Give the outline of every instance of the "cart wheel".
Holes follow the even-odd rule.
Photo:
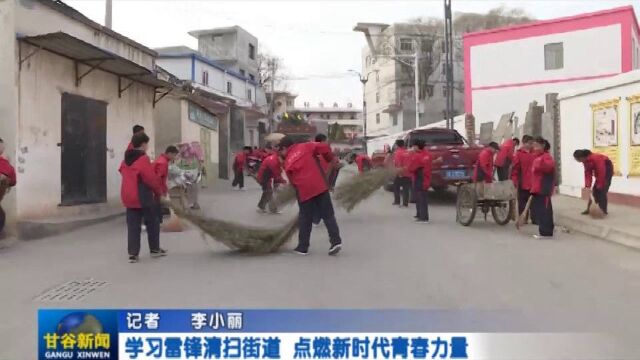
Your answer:
[[[475,217],[477,208],[477,201],[475,189],[473,186],[463,186],[458,186],[456,206],[457,212],[457,220],[461,225],[465,226],[469,226],[473,221]]]
[[[508,201],[506,202],[499,202],[491,207],[491,212],[495,222],[499,225],[506,225],[511,220],[513,208],[513,201]]]

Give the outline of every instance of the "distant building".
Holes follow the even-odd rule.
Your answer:
[[[351,103],[344,107],[340,107],[337,103],[330,107],[321,106],[311,107],[309,103],[305,103],[302,107],[297,107],[296,111],[302,113],[308,122],[316,126],[319,132],[327,134],[332,141],[350,141],[363,137],[363,129],[362,110],[354,108]],[[333,130],[330,128],[339,124],[339,131],[337,127]]]
[[[239,26],[232,26],[234,27],[217,28],[205,30],[192,31],[188,33],[198,39],[198,51],[205,57],[209,59],[214,59],[223,64],[226,68],[231,69],[243,76],[248,78],[253,81],[258,81],[258,39],[254,36]]]
[[[121,175],[117,172],[131,138],[133,124],[143,125],[151,140],[149,155],[154,158],[154,144],[153,107],[162,101],[160,97],[174,86],[170,83],[157,78],[156,52],[91,20],[76,10],[59,1],[38,0],[34,1],[0,1],[0,13],[3,19],[0,23],[0,90],[0,134],[7,146],[5,154],[16,167],[18,174],[18,185],[3,200],[2,205],[8,216],[8,229],[25,238],[38,237],[59,231],[61,227],[85,223],[123,212],[120,196]]]
[[[399,23],[395,24],[359,23],[353,30],[365,33],[367,44],[362,51],[362,75],[369,74],[364,91],[367,108],[367,137],[392,134],[415,128],[416,123],[415,108],[415,83],[412,66],[401,63],[406,62],[413,64],[412,56],[415,52],[416,42],[420,43],[421,64],[430,62],[434,70],[428,78],[419,81],[427,85],[419,105],[421,126],[442,120],[446,107],[446,80],[444,62],[444,57],[428,60],[430,55],[427,50],[431,49],[429,42],[433,37],[433,27],[423,24]],[[454,115],[463,111],[463,82],[462,53],[458,50],[461,46],[454,46]],[[399,60],[391,59],[390,55],[400,55]],[[456,37],[453,42],[461,42]]]
[[[465,82],[465,112],[474,114],[477,123],[492,121],[497,122],[502,114],[515,112],[522,124],[530,102],[535,101],[544,105],[546,93],[556,93],[587,85],[594,80],[609,77],[636,69],[640,66],[640,32],[632,5],[608,10],[548,20],[465,34],[464,38]]]

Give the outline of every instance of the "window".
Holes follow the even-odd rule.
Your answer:
[[[255,46],[253,44],[249,44],[249,58],[253,60],[255,60]]]
[[[227,87],[227,92],[228,94],[232,94],[232,83],[228,81],[227,84],[226,89]]]
[[[249,76],[250,80],[255,81],[255,76],[253,74],[249,74]]]
[[[338,119],[343,119],[343,114],[341,113],[338,114]]]
[[[551,43],[544,45],[544,50],[545,70],[563,69],[563,43]]]
[[[286,103],[288,107],[292,107],[293,105],[293,101],[291,100],[287,100]]]
[[[398,121],[397,114],[393,114],[392,121],[393,122],[393,126],[397,126],[398,125]]]
[[[413,45],[413,40],[410,38],[401,38],[400,41],[400,50],[403,51],[413,51],[414,43]]]
[[[379,103],[380,101],[380,93],[378,92],[376,92],[376,103]]]
[[[241,69],[239,71],[241,76],[242,75],[244,77],[246,77],[246,74],[245,70]]]
[[[355,114],[351,114],[350,117],[351,120],[355,120]]]
[[[380,113],[376,114],[376,124],[380,124],[380,114],[378,114]]]
[[[247,99],[251,101],[252,99],[252,91],[251,89],[247,89]]]
[[[202,84],[206,86],[209,84],[208,79],[209,79],[208,72],[206,70],[202,72]]]

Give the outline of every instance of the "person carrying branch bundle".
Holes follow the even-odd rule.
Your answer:
[[[323,142],[294,143],[292,137],[286,136],[279,143],[279,151],[284,160],[284,169],[291,184],[296,190],[299,208],[299,243],[293,252],[304,255],[308,253],[313,217],[317,210],[325,225],[329,235],[330,244],[329,255],[335,255],[341,250],[342,242],[329,191],[329,187],[317,160],[317,156],[322,156],[328,162],[334,164],[337,160],[328,144]]]
[[[611,184],[614,168],[612,161],[606,155],[598,153],[594,153],[587,149],[575,150],[573,155],[575,160],[582,163],[584,167],[585,181],[584,187],[591,192],[596,203],[605,214],[608,214],[608,192]],[[588,209],[581,214],[586,215],[590,214]],[[595,176],[595,183],[592,182]]]
[[[167,147],[164,153],[159,156],[153,163],[154,171],[160,178],[162,190],[161,197],[167,197],[168,193],[168,186],[169,164],[172,163],[179,153],[178,147],[172,145]],[[159,222],[162,223],[163,221],[163,208],[159,201],[158,204],[158,212]]]
[[[401,207],[409,207],[410,190],[412,182],[412,173],[408,170],[406,168],[411,158],[411,153],[409,153],[405,147],[405,140],[400,139],[396,141],[396,148],[393,154],[393,165],[400,171],[394,180],[394,200],[393,205],[397,205]],[[402,203],[400,202],[401,198],[402,193]]]
[[[417,139],[413,141],[414,150],[408,163],[407,171],[413,175],[414,179],[414,186],[416,198],[416,209],[417,213],[415,219],[417,223],[429,223],[428,200],[428,190],[431,185],[432,161],[431,153],[425,148],[425,140]]]
[[[495,165],[497,172],[498,180],[501,181],[508,180],[510,175],[510,167],[513,162],[514,152],[516,148],[520,144],[520,140],[517,138],[513,138],[511,139],[506,139],[500,147],[495,158]]]
[[[555,162],[549,152],[550,146],[549,142],[541,137],[537,137],[533,143],[533,149],[534,159],[531,166],[531,194],[533,198],[531,205],[532,211],[539,228],[539,235],[534,235],[536,239],[553,237],[554,227],[553,211],[551,197],[554,191],[555,183]]]
[[[518,214],[521,215],[524,211],[530,195],[531,185],[531,166],[534,159],[534,156],[531,151],[531,147],[533,142],[533,137],[525,134],[522,138],[522,144],[513,157],[513,164],[511,170],[511,178],[517,190],[518,202]],[[532,215],[530,220],[535,224],[535,220]]]
[[[5,225],[6,220],[6,216],[1,206],[2,200],[6,192],[11,187],[16,186],[17,180],[15,169],[3,155],[5,148],[4,142],[0,137],[0,231],[2,231]]]
[[[365,172],[370,170],[372,166],[371,160],[369,156],[365,153],[360,153],[355,156],[355,162],[357,166],[359,174],[363,174]]]
[[[265,213],[268,212],[266,208],[268,204],[270,214],[281,214],[273,200],[273,194],[274,192],[280,184],[286,184],[286,182],[282,176],[282,168],[280,156],[277,154],[271,154],[263,160],[257,173],[256,178],[262,189],[262,194],[257,206],[258,213]]]

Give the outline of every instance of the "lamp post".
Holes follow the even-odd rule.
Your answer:
[[[348,71],[357,75],[359,79],[362,84],[363,104],[363,123],[364,121],[363,130],[364,145],[363,143],[364,153],[368,155],[367,142],[367,112],[366,93],[365,88],[366,90],[366,84],[371,73],[378,72],[378,70],[374,70],[370,71],[364,77],[360,72],[353,70]]]

